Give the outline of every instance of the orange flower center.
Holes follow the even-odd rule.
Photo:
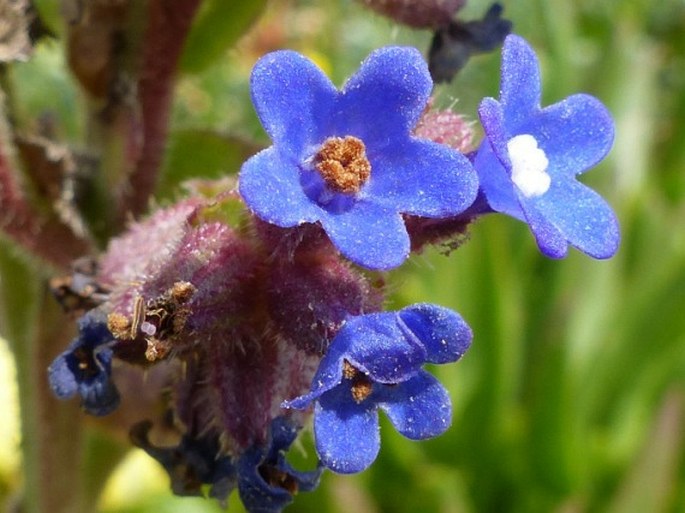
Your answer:
[[[353,366],[346,360],[344,360],[343,369],[343,376],[344,378],[352,381],[351,392],[352,396],[356,403],[360,403],[370,396],[373,390],[373,383],[369,378]]]
[[[329,188],[336,192],[347,193],[357,193],[370,176],[371,166],[366,156],[364,143],[358,138],[351,136],[347,136],[343,138],[335,137],[328,138],[314,158],[315,167],[321,175]]]

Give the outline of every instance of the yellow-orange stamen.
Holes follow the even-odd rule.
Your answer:
[[[372,394],[373,387],[372,382],[364,376],[362,376],[362,379],[355,380],[355,381],[351,389],[351,392],[354,400],[359,404]]]
[[[328,186],[336,192],[349,193],[357,193],[370,176],[371,166],[366,156],[364,143],[358,138],[351,136],[347,136],[343,138],[331,137],[326,140],[314,158],[314,164]]]
[[[363,373],[354,367],[346,360],[344,360],[343,367],[343,376],[344,378],[352,381],[351,392],[353,398],[355,402],[360,403],[370,396],[373,390],[373,382]]]
[[[343,377],[346,379],[353,379],[359,372],[356,368],[351,365],[347,360],[343,360]]]

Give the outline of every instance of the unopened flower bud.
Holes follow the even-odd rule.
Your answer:
[[[359,0],[365,5],[374,10],[403,24],[417,28],[435,28],[446,26],[451,20],[456,12],[465,5],[466,0]]]
[[[446,145],[463,153],[467,153],[473,149],[473,124],[465,119],[463,116],[454,112],[449,109],[437,109],[432,107],[432,102],[430,102],[428,107],[424,112],[414,130],[414,135],[417,137],[427,139],[440,144]]]

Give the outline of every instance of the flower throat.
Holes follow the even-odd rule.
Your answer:
[[[358,138],[351,136],[347,136],[343,138],[335,137],[327,138],[314,158],[315,167],[331,190],[342,193],[357,193],[370,176],[371,166],[366,156],[364,143]]]

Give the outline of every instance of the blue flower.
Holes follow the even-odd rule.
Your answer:
[[[297,436],[298,428],[283,416],[272,420],[267,443],[255,443],[237,458],[220,454],[219,436],[210,434],[197,436],[187,432],[176,447],[157,447],[150,442],[148,434],[153,424],[147,421],[137,424],[131,431],[132,441],[160,463],[170,475],[173,493],[183,496],[200,496],[204,485],[210,485],[209,495],[225,504],[231,492],[237,487],[242,503],[249,513],[278,513],[293,501],[293,494],[314,490],[318,485],[322,468],[309,472],[296,471],[286,462],[284,454]]]
[[[91,310],[78,320],[79,335],[62,354],[55,359],[48,370],[49,383],[54,393],[61,399],[67,399],[77,394],[80,395],[84,410],[92,415],[101,416],[111,413],[119,404],[120,396],[111,378],[112,349],[107,344],[114,340],[107,327],[106,315],[99,310]]]
[[[432,86],[427,66],[416,49],[389,46],[373,52],[339,92],[331,82],[311,61],[292,51],[275,52],[260,59],[251,74],[252,97],[258,116],[274,144],[247,161],[240,171],[239,190],[247,205],[264,221],[283,227],[319,222],[339,251],[353,262],[371,269],[387,269],[400,265],[409,254],[410,242],[401,213],[434,218],[453,216],[470,206],[477,192],[477,177],[469,161],[459,153],[442,145],[412,137],[411,132],[427,103]]]
[[[270,433],[271,439],[268,447],[256,445],[249,449],[240,457],[238,465],[238,487],[241,500],[249,513],[277,513],[291,503],[294,493],[312,491],[318,486],[322,468],[309,472],[303,472],[295,470],[286,462],[284,451],[288,449],[297,436],[298,430],[292,423],[283,417],[278,417],[272,421]]]
[[[380,440],[377,409],[383,410],[400,433],[408,438],[416,440],[437,436],[445,431],[451,423],[451,403],[447,392],[435,378],[420,368],[426,363],[441,364],[458,360],[470,346],[472,332],[459,315],[445,308],[428,304],[419,304],[394,312],[374,313],[351,318],[343,326],[333,340],[313,379],[310,393],[283,403],[284,408],[306,409],[314,400],[314,430],[317,452],[324,466],[336,472],[351,473],[362,471],[374,461],[380,448]]]
[[[219,437],[210,435],[198,436],[188,433],[183,435],[177,446],[165,447],[158,447],[152,444],[149,439],[149,433],[152,428],[152,422],[144,421],[132,426],[130,433],[130,437],[133,444],[143,450],[160,463],[170,476],[172,492],[180,496],[203,496],[202,487],[210,484],[210,496],[214,497],[221,502],[225,502],[237,483],[236,468],[233,461],[229,456],[219,455],[220,446]]]
[[[475,157],[474,162],[485,197],[492,210],[504,213],[528,223],[542,252],[551,258],[561,258],[567,254],[569,244],[595,258],[608,258],[617,251],[620,237],[618,223],[612,209],[597,193],[576,180],[576,176],[600,162],[611,148],[614,135],[613,121],[608,111],[596,98],[579,93],[548,107],[540,108],[541,95],[539,66],[534,52],[522,38],[511,35],[504,41],[500,99],[485,98],[480,105],[479,112],[486,137]]]

